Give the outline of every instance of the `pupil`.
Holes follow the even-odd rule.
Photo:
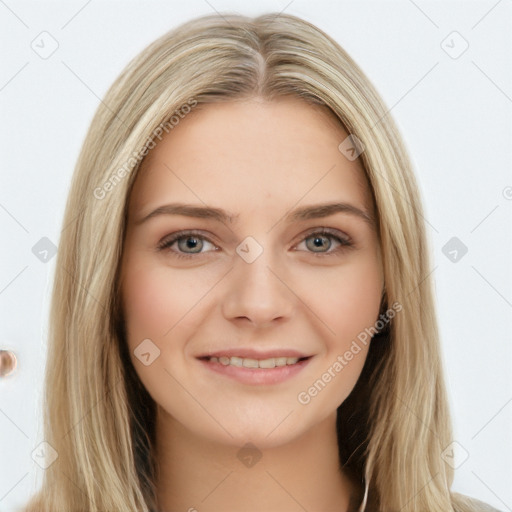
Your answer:
[[[188,249],[196,249],[199,241],[196,237],[190,236],[184,239],[185,243],[185,247]]]
[[[317,236],[313,238],[314,244],[314,246],[318,248],[326,247],[325,246],[326,241],[327,243],[327,238],[323,236]]]

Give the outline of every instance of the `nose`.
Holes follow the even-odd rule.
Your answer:
[[[222,310],[224,315],[228,320],[239,322],[245,321],[259,327],[269,326],[278,320],[282,322],[291,316],[296,298],[289,283],[286,274],[271,256],[271,251],[266,249],[253,261],[242,256],[234,258],[234,266],[227,276],[228,281],[223,299]]]

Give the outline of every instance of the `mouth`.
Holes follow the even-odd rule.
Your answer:
[[[218,357],[214,356],[204,356],[199,358],[199,359],[208,363],[218,363],[224,366],[230,366],[255,370],[266,369],[271,369],[288,366],[296,365],[311,358],[313,356],[297,357],[289,357],[285,356],[260,359],[236,356],[222,356]]]
[[[196,357],[202,367],[213,374],[236,381],[243,384],[255,386],[274,385],[288,380],[299,374],[310,362],[315,356],[306,356],[295,351],[276,351],[257,354],[253,351],[245,350],[243,354],[238,351],[229,351]]]

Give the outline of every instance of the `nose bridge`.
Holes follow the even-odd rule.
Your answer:
[[[224,314],[228,318],[246,317],[254,323],[266,323],[276,318],[289,316],[293,305],[294,296],[283,282],[287,277],[279,275],[281,266],[278,262],[273,251],[263,243],[259,242],[253,237],[247,237],[237,247],[233,265],[233,269],[230,273],[228,290],[224,300]]]

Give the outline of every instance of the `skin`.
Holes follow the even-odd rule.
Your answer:
[[[285,216],[293,209],[324,202],[348,202],[373,216],[372,202],[360,159],[348,160],[337,147],[348,135],[325,107],[314,107],[298,99],[281,99],[271,102],[252,100],[199,105],[151,150],[136,179],[130,197],[121,276],[122,299],[131,358],[141,381],[157,404],[158,510],[173,511],[318,511],[346,510],[359,488],[339,468],[335,423],[337,408],[351,392],[364,365],[369,345],[364,346],[308,404],[299,403],[297,394],[308,390],[349,348],[359,333],[377,321],[384,282],[380,250],[375,224],[345,212],[307,220],[286,221]],[[195,357],[211,350],[248,346],[259,349],[294,348],[313,357],[302,371],[286,381],[272,385],[248,385],[211,371]],[[236,215],[231,222],[177,215],[156,215],[142,223],[136,223],[161,205],[174,202],[222,208]],[[189,229],[201,231],[195,247],[187,245],[187,238],[161,251],[157,245],[176,232]],[[250,235],[264,251],[250,264],[236,252],[237,246]],[[161,352],[147,367],[133,353],[144,339],[149,339]],[[331,228],[342,240],[350,239],[353,245],[347,249],[329,235],[315,247],[319,227]],[[251,468],[244,464],[239,449],[250,441],[250,454],[262,457]],[[190,259],[178,259],[177,254],[192,254]]]

